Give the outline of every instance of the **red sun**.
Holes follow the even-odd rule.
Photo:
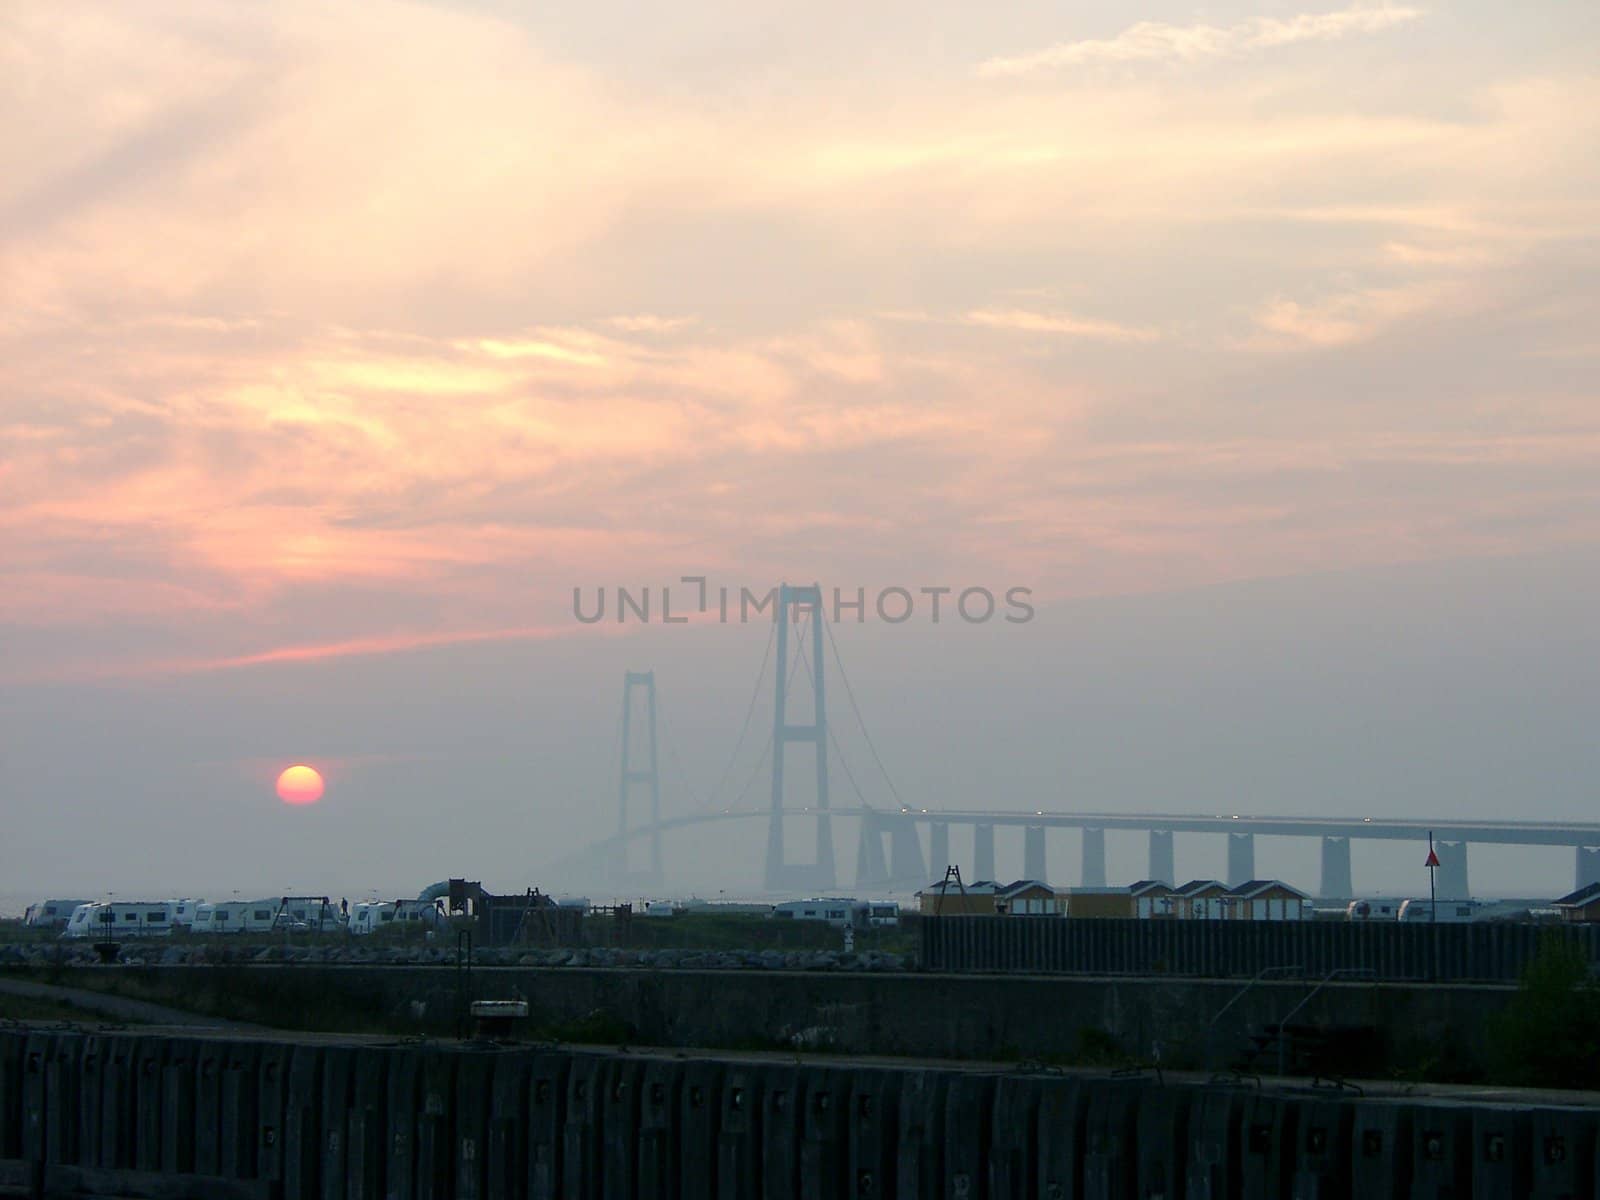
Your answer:
[[[324,781],[319,772],[310,766],[298,764],[284,770],[277,779],[276,792],[283,802],[293,805],[307,805],[316,803],[324,794]]]

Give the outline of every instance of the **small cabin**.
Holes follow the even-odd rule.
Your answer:
[[[1562,921],[1566,923],[1586,924],[1600,922],[1600,883],[1593,883],[1577,890],[1553,902],[1553,906]]]
[[[1044,916],[1059,916],[1065,914],[1066,900],[1049,884],[1036,880],[1019,880],[996,890],[994,901],[996,912],[1003,915]]]
[[[1141,880],[1129,886],[1128,890],[1133,902],[1133,915],[1138,919],[1170,918],[1174,913],[1173,889],[1167,882],[1156,880]]]
[[[1184,920],[1217,920],[1224,916],[1224,908],[1221,901],[1228,891],[1227,885],[1215,879],[1195,879],[1187,882],[1171,892],[1172,912],[1176,918]]]
[[[1310,896],[1279,880],[1252,880],[1230,889],[1222,899],[1228,919],[1264,921],[1305,920],[1310,919]]]

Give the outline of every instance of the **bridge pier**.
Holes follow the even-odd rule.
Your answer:
[[[995,877],[994,827],[992,823],[974,824],[974,846],[973,879],[993,881]]]
[[[1467,842],[1462,841],[1438,841],[1434,847],[1440,863],[1436,880],[1438,899],[1466,899],[1470,897],[1468,866]]]
[[[1086,828],[1082,832],[1081,870],[1080,875],[1081,885],[1087,887],[1105,887],[1106,881],[1105,831],[1101,828]]]
[[[1354,895],[1351,870],[1351,851],[1349,837],[1325,836],[1321,840],[1321,873],[1319,896],[1323,898],[1349,899]]]
[[[941,876],[951,862],[949,847],[949,825],[944,822],[933,822],[930,827],[930,847],[929,878]]]
[[[1047,880],[1047,874],[1045,830],[1044,826],[1026,826],[1024,834],[1024,878],[1043,882]]]
[[[1227,851],[1227,873],[1226,882],[1231,888],[1256,878],[1255,871],[1254,835],[1247,833],[1242,834],[1229,832],[1228,836]]]
[[[921,887],[928,877],[916,824],[912,817],[902,816],[890,820],[890,871],[894,880],[903,882],[916,880]]]
[[[858,889],[875,888],[885,884],[890,880],[884,857],[881,826],[877,818],[871,815],[864,815],[860,821],[856,866],[856,885]]]
[[[1595,883],[1600,883],[1600,847],[1586,846],[1576,846],[1575,857],[1576,861],[1575,868],[1574,890],[1581,889]]]
[[[1600,846],[1578,846],[1578,868],[1573,875],[1573,891],[1586,887],[1593,883],[1600,883]]]
[[[1148,866],[1147,878],[1174,886],[1177,882],[1175,870],[1174,837],[1173,831],[1153,830],[1149,831]]]

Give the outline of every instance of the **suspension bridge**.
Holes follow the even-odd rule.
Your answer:
[[[668,882],[663,850],[669,836],[709,825],[765,823],[764,890],[773,894],[822,894],[841,887],[833,840],[836,821],[855,825],[854,890],[865,893],[924,885],[957,860],[970,879],[994,879],[998,830],[1020,833],[1024,878],[1049,880],[1046,831],[1066,829],[1081,832],[1078,880],[1082,886],[1106,886],[1106,833],[1116,831],[1142,832],[1148,837],[1148,878],[1176,884],[1174,840],[1178,833],[1226,838],[1226,882],[1235,885],[1257,877],[1255,838],[1261,836],[1319,839],[1322,870],[1317,894],[1330,898],[1351,897],[1351,846],[1358,841],[1407,841],[1423,846],[1432,836],[1439,857],[1438,894],[1443,900],[1469,897],[1468,849],[1471,844],[1571,847],[1576,888],[1600,882],[1600,823],[1094,811],[923,808],[903,798],[867,729],[823,608],[819,586],[780,586],[771,633],[729,764],[710,796],[691,812],[662,816],[656,680],[652,671],[625,674],[619,750],[617,830],[564,860],[556,868],[621,890],[660,891]],[[828,722],[826,664],[830,659],[888,802],[870,803]],[[719,803],[737,768],[770,666],[772,677],[772,728],[765,748],[739,790]],[[791,747],[813,760],[809,794],[792,796],[785,777]],[[808,857],[793,861],[785,826],[798,820],[814,834]],[[833,804],[829,778],[836,763],[854,802]],[[769,783],[767,804],[752,801],[752,791],[764,775]],[[809,702],[790,694],[801,676],[808,680]],[[642,698],[643,730],[634,720]],[[962,833],[952,853],[952,829]]]

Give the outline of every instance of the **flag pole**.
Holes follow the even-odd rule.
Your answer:
[[[1435,874],[1438,861],[1434,850],[1432,830],[1429,834],[1429,847],[1428,866],[1430,877],[1430,917],[1432,922],[1436,924],[1437,920],[1437,913],[1435,879]]]

